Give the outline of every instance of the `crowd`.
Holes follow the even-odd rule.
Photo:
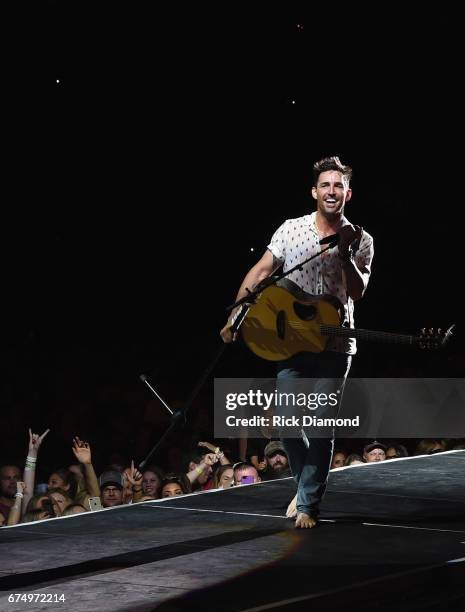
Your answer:
[[[287,455],[280,440],[252,441],[248,444],[236,446],[225,441],[222,448],[217,444],[201,441],[179,461],[174,453],[172,469],[163,469],[157,465],[149,465],[141,472],[133,461],[115,460],[106,463],[98,476],[94,467],[90,444],[76,436],[72,439],[70,462],[65,461],[49,473],[40,475],[38,468],[39,451],[50,433],[49,428],[39,435],[29,430],[29,442],[23,468],[17,465],[7,464],[0,466],[0,525],[11,525],[76,514],[128,504],[215,489],[221,489],[291,476]],[[367,463],[384,461],[410,456],[407,446],[396,441],[374,441],[366,443],[361,448],[350,446],[353,441],[347,440],[343,446],[341,440],[333,453],[331,469]],[[465,448],[465,440],[432,440],[424,439],[416,442],[410,453],[415,456]]]

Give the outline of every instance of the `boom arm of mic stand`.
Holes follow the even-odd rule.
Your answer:
[[[247,290],[248,294],[234,303],[228,306],[225,310],[229,311],[237,307],[247,303],[251,304],[255,302],[258,294],[268,287],[275,284],[280,280],[289,275],[296,270],[301,270],[304,265],[322,254],[337,245],[338,240],[332,240],[330,244],[324,249],[296,265],[285,272],[281,272],[280,274],[270,276],[260,281],[253,291]]]
[[[161,447],[168,438],[172,432],[180,426],[181,422],[186,423],[187,412],[191,407],[198,394],[213,370],[226,349],[227,344],[223,343],[217,352],[214,358],[210,363],[198,381],[187,401],[183,408],[174,413],[171,418],[171,423],[167,430],[145,458],[139,465],[139,469],[143,470],[157,450]],[[246,316],[248,308],[244,308],[231,327],[233,333],[236,333]]]

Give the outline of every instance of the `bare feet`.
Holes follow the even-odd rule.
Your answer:
[[[316,526],[318,522],[314,518],[303,512],[298,512],[296,521],[295,526],[297,528],[312,528]]]
[[[297,494],[292,500],[289,505],[286,512],[286,517],[291,518],[295,518],[297,515],[297,510],[296,506],[297,500]]]

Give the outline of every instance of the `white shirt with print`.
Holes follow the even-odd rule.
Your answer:
[[[300,287],[305,292],[314,295],[330,294],[338,298],[344,309],[344,316],[341,324],[354,327],[354,304],[352,298],[348,296],[343,284],[341,263],[338,257],[338,250],[337,245],[323,255],[304,265],[302,271],[296,270],[290,274],[288,278]],[[319,245],[319,235],[315,224],[316,212],[298,218],[286,220],[276,231],[267,247],[276,258],[283,263],[283,271],[286,271],[327,247]],[[364,230],[359,247],[355,253],[354,258],[355,265],[360,269],[365,269],[370,275],[371,269],[371,264],[374,252],[373,238]],[[356,354],[356,342],[354,338],[329,338],[327,350],[342,352],[349,354]],[[341,226],[346,225],[350,222],[343,216]]]

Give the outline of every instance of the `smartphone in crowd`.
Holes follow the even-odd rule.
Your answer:
[[[241,479],[241,484],[250,484],[254,482],[254,477],[252,476],[242,476]]]
[[[100,497],[90,497],[89,499],[89,503],[90,511],[101,510],[102,506]]]

